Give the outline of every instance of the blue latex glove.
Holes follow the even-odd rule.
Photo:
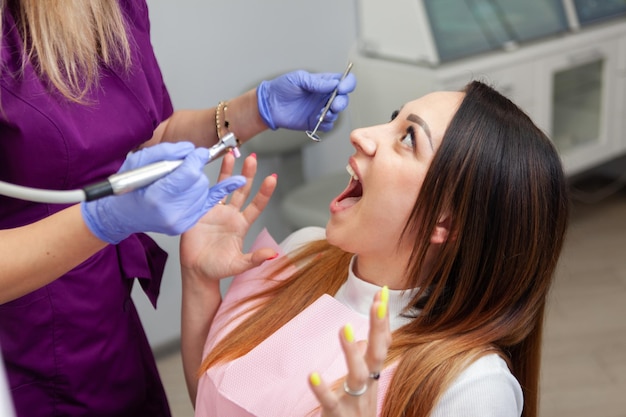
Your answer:
[[[171,173],[146,187],[118,196],[111,196],[89,202],[81,202],[81,209],[84,220],[91,231],[99,238],[110,243],[118,243],[135,232],[155,232],[170,235],[178,235],[192,227],[206,212],[228,194],[245,184],[247,180],[242,176],[233,176],[209,188],[209,181],[202,169],[209,159],[209,151],[205,148],[196,148],[189,142],[178,143],[163,143],[137,152],[127,157],[119,172],[137,168],[153,162],[164,160],[184,159],[183,163]]]
[[[338,93],[324,119],[318,130],[327,131],[331,129],[340,112],[348,106],[348,94],[353,91],[356,85],[356,77],[351,73],[340,83],[341,73],[326,73],[312,74],[302,70],[292,72],[287,73],[269,81],[264,81],[257,87],[257,98],[260,115],[267,126],[272,129],[285,128],[295,130],[312,130],[317,123],[322,111],[335,88],[339,83]]]

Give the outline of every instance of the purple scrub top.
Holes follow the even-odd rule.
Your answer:
[[[56,281],[19,299],[0,305],[0,344],[17,413],[21,417],[82,416],[169,416],[170,412],[151,350],[130,295],[136,277],[155,306],[167,254],[147,235],[137,234],[116,245],[110,245]],[[104,68],[99,88],[94,89],[87,105],[73,104],[50,92],[46,84],[41,82],[29,64],[21,74],[21,39],[9,9],[3,11],[0,78],[0,180],[31,187],[62,190],[75,189],[100,180],[117,171],[128,152],[150,138],[157,125],[174,111],[150,43],[148,10],[144,0],[119,0],[131,27],[133,64],[130,74],[116,68]],[[4,229],[29,224],[63,209],[64,205],[34,203],[0,196],[0,228]]]

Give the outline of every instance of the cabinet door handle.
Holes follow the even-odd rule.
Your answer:
[[[587,51],[577,54],[573,55],[569,55],[568,58],[570,65],[578,65],[590,63],[596,61],[603,60],[605,57],[601,50],[594,49],[594,50]]]

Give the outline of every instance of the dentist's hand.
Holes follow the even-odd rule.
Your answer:
[[[122,195],[107,197],[93,201],[81,203],[81,210],[85,221],[90,230],[99,238],[110,243],[117,243],[134,233],[143,232],[155,232],[170,235],[178,235],[190,228],[212,207],[228,194],[245,184],[245,178],[241,176],[233,176],[209,188],[209,181],[202,169],[210,156],[207,148],[196,148],[189,142],[164,143],[136,152],[128,157],[118,172],[137,168],[153,162],[164,160],[184,159],[183,163],[171,173],[146,187]]]
[[[312,130],[317,123],[322,111],[335,88],[339,86],[338,93],[319,128],[323,132],[331,129],[340,112],[348,106],[348,94],[352,92],[356,85],[356,77],[351,73],[339,84],[342,73],[326,73],[312,74],[302,70],[297,70],[280,76],[270,81],[264,81],[257,87],[257,100],[260,114],[266,125],[272,129],[285,128],[295,130]]]

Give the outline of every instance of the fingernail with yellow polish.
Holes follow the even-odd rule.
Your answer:
[[[354,332],[351,324],[349,323],[347,323],[344,327],[344,336],[347,342],[352,343],[354,340]]]
[[[378,306],[377,312],[377,316],[379,319],[383,319],[385,317],[387,309],[387,303],[385,302],[381,302]]]
[[[381,294],[381,301],[385,303],[387,303],[389,298],[389,290],[387,285],[386,285],[382,287]]]
[[[321,383],[321,379],[319,373],[315,372],[313,372],[310,376],[310,381],[313,386],[319,386]]]

